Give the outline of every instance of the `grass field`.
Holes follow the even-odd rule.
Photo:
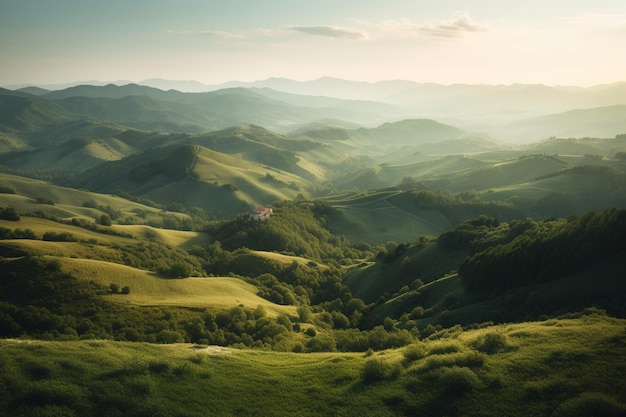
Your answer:
[[[312,262],[311,260],[302,257],[296,256],[287,255],[274,252],[260,251],[251,251],[251,253],[257,256],[279,262],[286,265],[291,263],[296,262],[301,265],[306,265]]]
[[[63,233],[67,233],[73,235],[77,240],[90,241],[96,241],[103,244],[123,244],[133,242],[132,238],[102,233],[69,224],[60,223],[45,219],[34,217],[28,217],[22,216],[19,221],[14,221],[0,220],[0,226],[12,229],[31,229],[40,239],[46,232]],[[117,229],[123,231],[123,228]]]
[[[211,243],[211,239],[207,234],[203,233],[188,231],[183,231],[167,229],[161,229],[149,226],[141,225],[113,225],[111,229],[124,233],[130,234],[141,239],[146,239],[150,241],[158,241],[170,246],[179,247],[184,249],[188,249],[195,245],[207,245]]]
[[[128,286],[131,290],[129,294],[113,294],[106,296],[109,301],[144,306],[212,307],[228,309],[238,305],[253,309],[260,305],[266,310],[269,316],[275,316],[281,312],[295,317],[297,309],[293,306],[283,306],[272,303],[256,295],[258,290],[255,286],[237,278],[221,277],[202,278],[196,277],[181,279],[166,279],[158,277],[153,273],[113,263],[95,260],[83,259],[59,258],[63,270],[78,278],[97,282],[105,287],[109,287],[112,283],[117,285],[121,288]]]
[[[176,219],[180,221],[189,216],[185,214],[172,212],[137,203],[112,195],[98,193],[54,185],[47,182],[8,174],[0,172],[0,186],[15,191],[15,193],[0,193],[0,207],[11,207],[23,215],[37,213],[38,217],[44,216],[66,220],[76,219],[88,223],[97,223],[105,212],[101,210],[115,211],[117,218],[113,223],[163,225],[165,219]],[[41,204],[38,200],[47,201],[52,204]]]
[[[492,416],[623,416],[626,412],[626,382],[623,377],[626,370],[626,322],[593,313],[575,318],[496,326],[466,331],[456,327],[404,348],[368,354],[338,353],[306,354],[282,353],[187,345],[164,345],[103,341],[54,342],[7,340],[0,341],[0,413],[4,415],[181,416],[337,416],[439,416],[443,415]]]
[[[424,235],[438,235],[453,226],[450,221],[438,210],[420,209],[410,202],[402,192],[394,191],[381,191],[353,196],[338,196],[327,200],[340,212],[340,216],[334,216],[329,219],[329,229],[335,234],[344,235],[351,241],[363,241],[373,243],[384,243],[388,241],[405,242],[411,242]]]

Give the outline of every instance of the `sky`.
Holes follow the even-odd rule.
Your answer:
[[[588,86],[626,81],[626,0],[514,0],[315,0],[193,0],[0,0],[0,86],[23,84],[43,85],[90,80],[139,82],[146,79],[194,80],[207,84],[218,84],[232,80],[253,81],[276,77],[305,81],[326,76],[368,82],[403,79],[420,82],[486,84],[527,83]]]

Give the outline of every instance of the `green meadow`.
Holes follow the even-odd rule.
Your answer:
[[[270,415],[277,416],[407,416],[420,415],[517,416],[536,415],[569,416],[623,416],[626,412],[626,383],[622,377],[626,369],[626,322],[591,311],[577,317],[487,327],[464,331],[459,328],[445,330],[400,349],[363,353],[325,353],[295,354],[183,344],[161,345],[104,341],[50,342],[9,339],[1,342],[0,406],[3,414],[17,416],[45,415],[142,416]]]

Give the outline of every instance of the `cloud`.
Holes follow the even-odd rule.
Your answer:
[[[364,21],[360,22],[367,30],[372,39],[410,39],[441,38],[456,39],[465,37],[475,33],[490,31],[488,26],[479,23],[473,20],[466,11],[454,15],[451,19],[443,20],[436,22],[415,22],[407,19],[395,20],[388,20],[376,22],[370,22]]]
[[[448,38],[456,38],[463,37],[469,34],[479,32],[484,32],[489,31],[487,27],[474,21],[467,13],[462,13],[453,18],[453,19],[441,21],[436,24],[427,24],[417,25],[417,31],[423,35]]]
[[[416,23],[407,19],[397,20],[389,20],[376,22],[358,21],[358,27],[350,27],[326,25],[298,26],[294,25],[282,28],[260,29],[254,29],[234,31],[200,30],[169,31],[171,33],[181,35],[202,36],[214,39],[221,42],[234,43],[244,43],[262,41],[263,39],[288,38],[290,33],[296,32],[308,35],[338,39],[357,40],[383,40],[429,38],[461,38],[473,33],[489,31],[488,27],[475,21],[465,11],[457,14],[450,19],[437,22],[430,22]]]
[[[367,32],[359,29],[333,26],[292,26],[290,30],[312,35],[328,37],[344,39],[365,39],[369,37]]]

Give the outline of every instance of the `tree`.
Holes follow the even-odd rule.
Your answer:
[[[116,284],[112,283],[111,285],[110,283],[110,288],[112,292],[113,293],[115,294],[119,292],[119,286]]]
[[[298,305],[297,311],[299,318],[301,322],[310,322],[312,316],[311,311],[309,307],[303,304],[302,303],[299,307]]]
[[[130,292],[130,287],[128,286],[126,286],[122,288],[122,293],[125,294],[129,294]]]
[[[186,263],[180,262],[176,262],[171,266],[169,271],[169,275],[173,277],[182,277],[182,278],[191,276],[193,272],[192,266]]]
[[[111,219],[109,215],[107,214],[103,214],[100,216],[99,223],[100,225],[107,226],[111,226]]]
[[[6,208],[0,209],[0,219],[2,219],[12,221],[18,221],[20,220],[20,216],[18,212],[13,208],[12,207],[8,207]]]

